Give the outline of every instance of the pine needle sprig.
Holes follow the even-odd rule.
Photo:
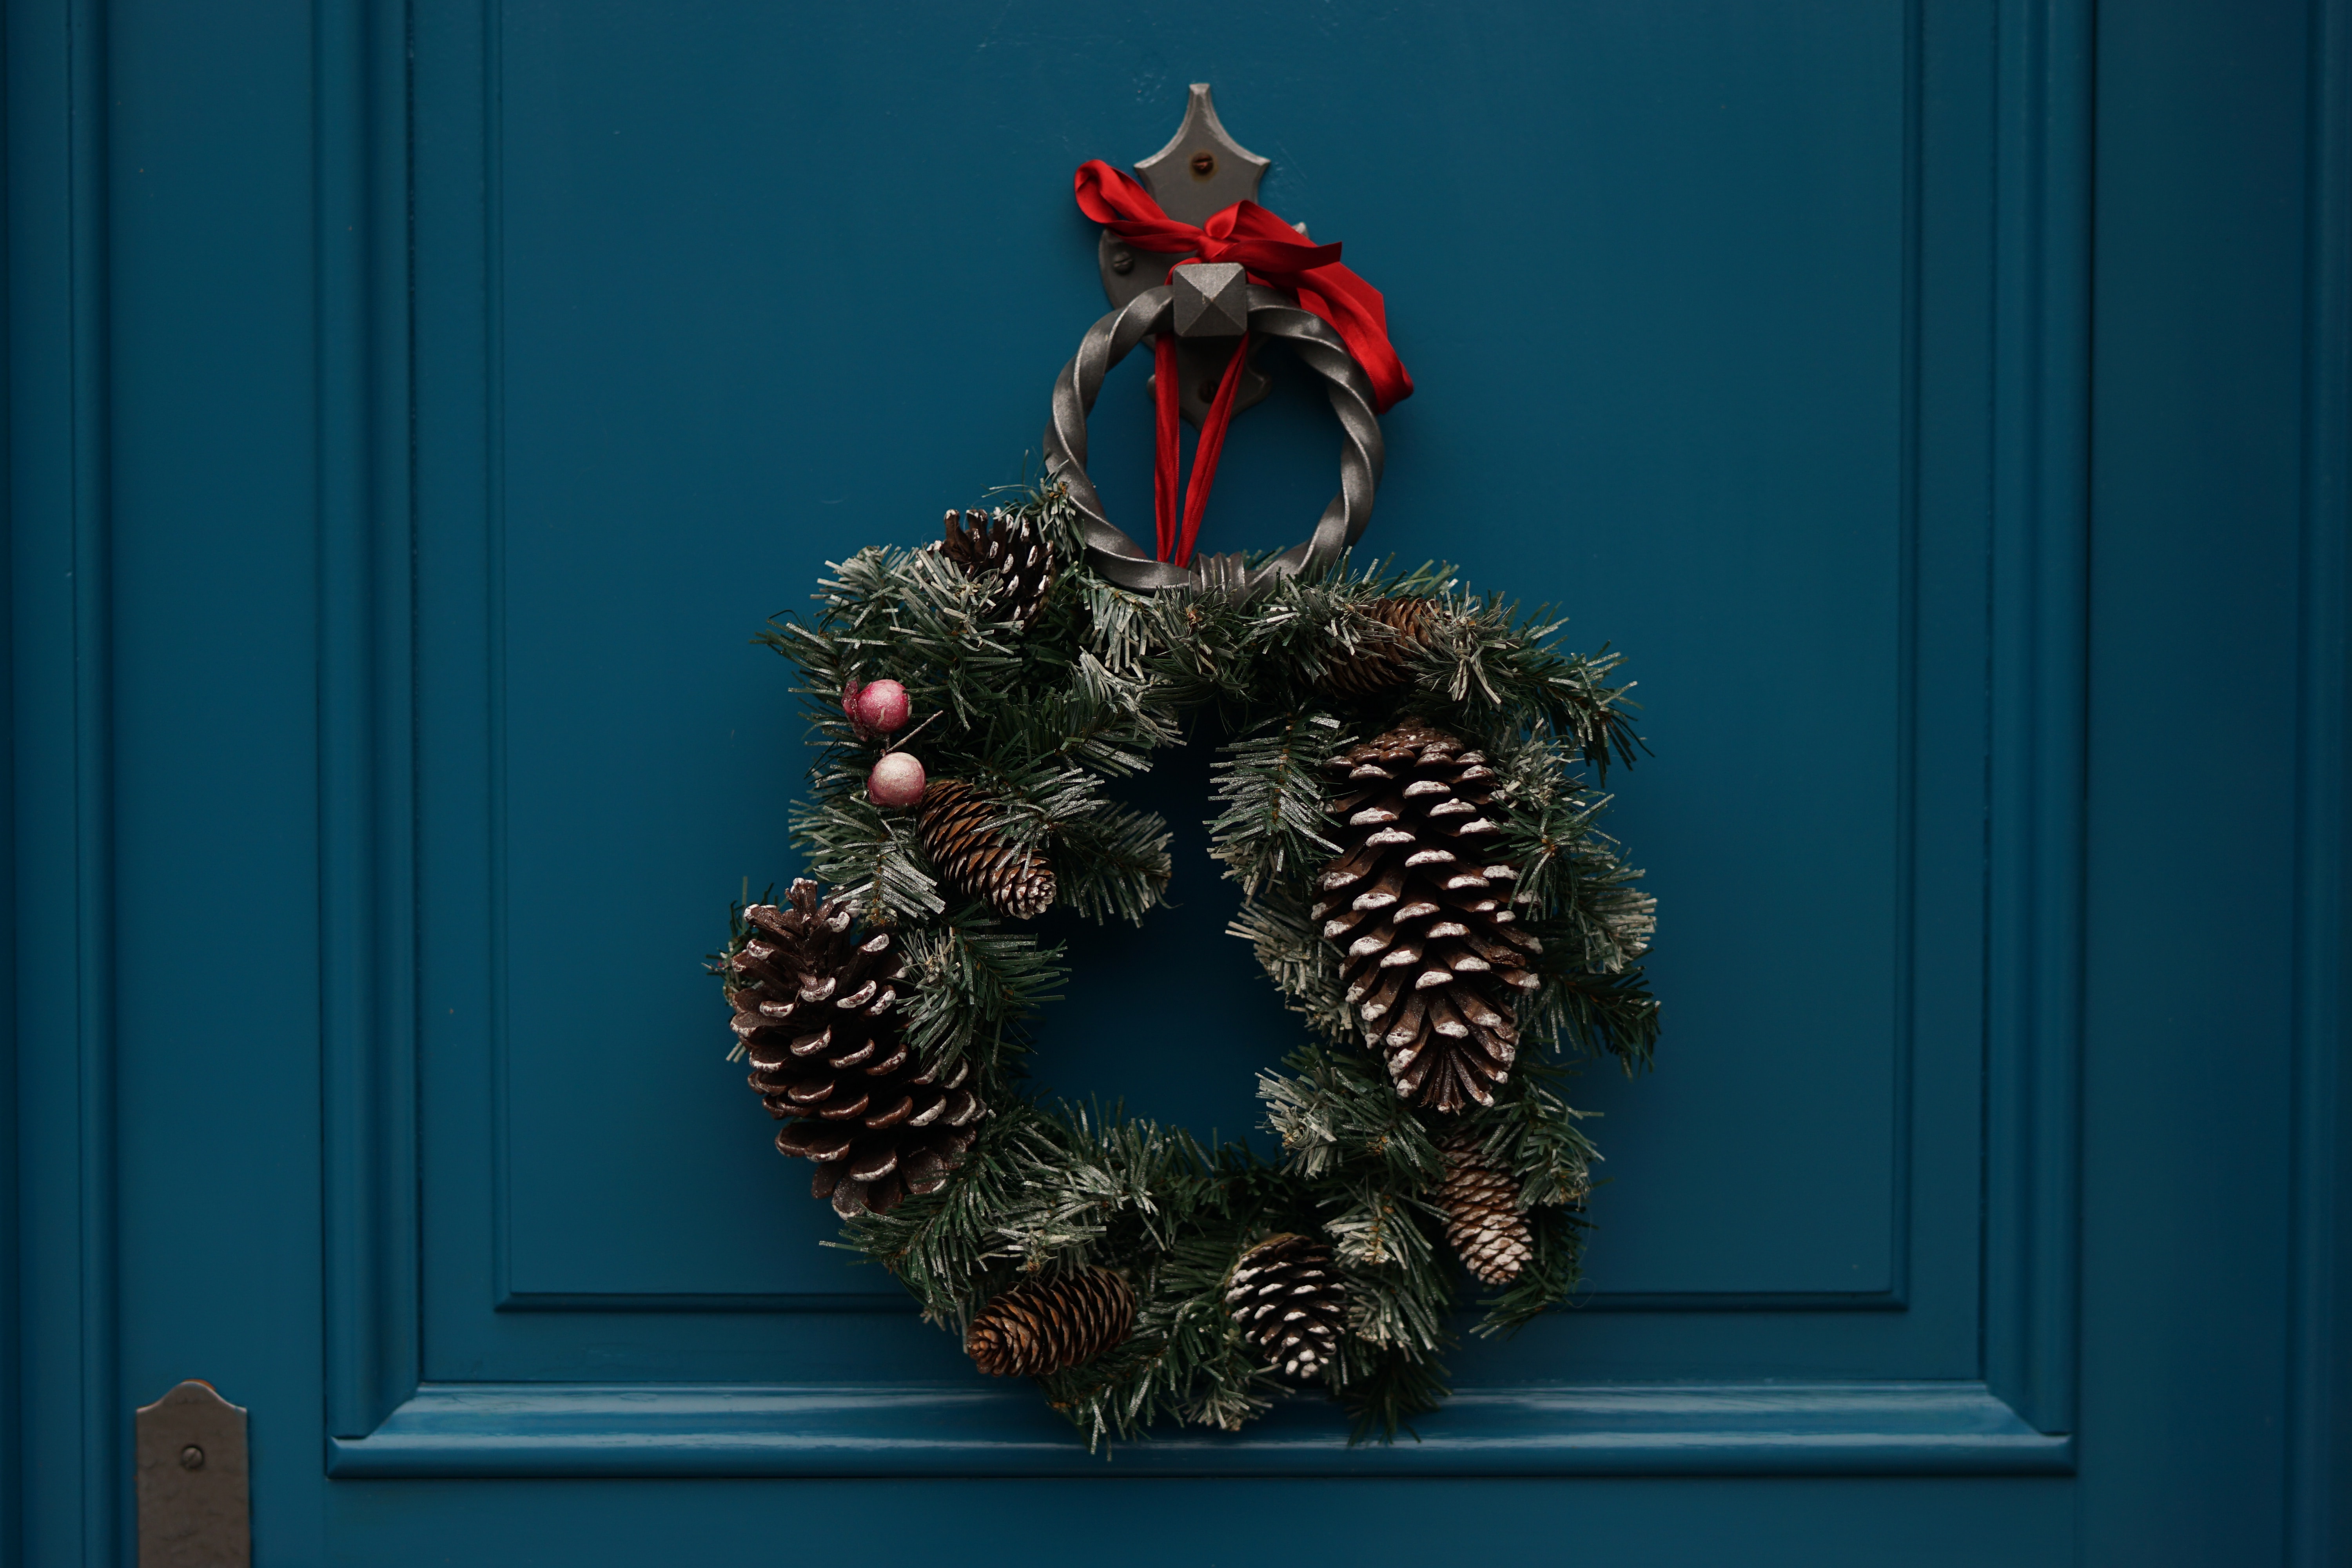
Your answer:
[[[1269,889],[1264,899],[1244,903],[1228,925],[1226,932],[1250,943],[1255,955],[1290,1010],[1301,1015],[1314,1037],[1326,1041],[1353,1043],[1360,1038],[1354,1015],[1345,1000],[1338,956],[1309,917],[1305,893],[1287,882]]]
[[[1370,1168],[1384,1185],[1407,1194],[1421,1190],[1441,1178],[1444,1164],[1434,1142],[1408,1102],[1396,1094],[1374,1058],[1360,1048],[1335,1050],[1316,1046],[1293,1054],[1284,1062],[1292,1074],[1261,1074],[1258,1093],[1268,1108],[1265,1125],[1281,1141],[1285,1167],[1311,1179]]]
[[[1604,649],[1592,656],[1566,652],[1554,644],[1567,624],[1544,606],[1524,611],[1517,602],[1457,594],[1447,596],[1412,661],[1422,687],[1412,706],[1415,711],[1443,721],[1551,732],[1569,742],[1601,776],[1612,762],[1631,763],[1643,747],[1632,725],[1631,683],[1610,684],[1622,657]]]
[[[1172,877],[1169,825],[1157,814],[1101,804],[1093,810],[1065,822],[1057,832],[1060,901],[1085,918],[1105,922],[1115,917],[1140,925],[1146,914],[1162,902]]]
[[[1325,762],[1350,741],[1336,716],[1311,708],[1269,717],[1220,749],[1223,758],[1213,766],[1213,796],[1223,809],[1209,824],[1213,857],[1224,863],[1226,877],[1242,884],[1245,896],[1256,898],[1277,878],[1294,877],[1339,853],[1328,833],[1327,792],[1320,773]]]
[[[1451,1394],[1444,1367],[1433,1361],[1398,1346],[1381,1347],[1366,1352],[1348,1344],[1343,1352],[1342,1401],[1351,1418],[1350,1447],[1373,1438],[1392,1443],[1401,1431],[1420,1440],[1412,1420],[1439,1409]]]
[[[1580,1282],[1581,1215],[1570,1209],[1547,1208],[1532,1211],[1527,1215],[1533,1238],[1532,1255],[1517,1275],[1488,1301],[1486,1311],[1469,1331],[1481,1338],[1507,1337],[1564,1303]]]
[[[1002,1251],[1033,1270],[1058,1265],[1084,1265],[1139,1246],[1148,1252],[1164,1251],[1173,1236],[1173,1223],[1198,1202],[1208,1183],[1208,1161],[1190,1133],[1128,1119],[1116,1108],[1108,1115],[1087,1109],[1058,1107],[1039,1113],[1051,1131],[1052,1156],[1030,1162],[1020,1173],[1022,1190],[1005,1200],[993,1229]]]
[[[1017,1101],[988,1118],[954,1178],[934,1194],[912,1196],[884,1215],[865,1215],[846,1223],[842,1245],[888,1269],[915,1297],[926,1320],[962,1333],[984,1300],[1018,1273],[1001,1245],[997,1218],[1018,1195],[1025,1173],[1054,1162],[1057,1130],[1049,1120]]]
[[[1645,972],[1635,966],[1614,973],[1596,973],[1569,966],[1548,952],[1538,958],[1540,986],[1521,1007],[1521,1033],[1530,1038],[1563,1041],[1581,1056],[1614,1056],[1629,1073],[1648,1065],[1659,1034],[1659,1004],[1650,992]]]
[[[1579,1124],[1591,1113],[1577,1110],[1565,1100],[1566,1069],[1538,1059],[1525,1063],[1515,1076],[1514,1089],[1496,1107],[1464,1117],[1462,1125],[1488,1162],[1519,1177],[1518,1206],[1523,1210],[1549,1205],[1581,1205],[1591,1185],[1591,1164],[1601,1157]]]
[[[1091,1363],[1044,1380],[1049,1402],[1086,1432],[1091,1447],[1108,1438],[1136,1436],[1162,1417],[1233,1432],[1269,1407],[1284,1388],[1260,1363],[1223,1302],[1223,1283],[1246,1233],[1226,1214],[1199,1215],[1202,1227],[1177,1238],[1141,1288],[1135,1331],[1127,1344]]]
[[[1068,978],[1063,946],[1044,944],[1031,935],[1008,931],[981,905],[971,904],[940,925],[914,928],[904,938],[906,973],[913,990],[903,1005],[907,1035],[927,1062],[942,1066],[976,1053],[983,1068],[996,1068],[1013,1046],[1020,1020],[1060,996],[1057,988]]]
[[[891,926],[942,912],[947,907],[924,852],[916,821],[904,814],[886,813],[867,801],[861,782],[853,788],[838,774],[817,776],[808,795],[792,808],[788,819],[793,838],[807,857],[809,875],[843,891],[864,921]]]

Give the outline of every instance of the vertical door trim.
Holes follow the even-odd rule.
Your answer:
[[[326,1277],[325,1384],[330,1434],[368,1432],[415,1388],[419,1377],[416,1161],[415,841],[408,173],[408,11],[404,0],[315,0],[318,531],[323,1244]]]
[[[1996,132],[1990,796],[1989,858],[1984,1368],[1988,1384],[2040,1431],[2071,1430],[2075,1399],[2087,724],[2088,379],[2093,26],[2090,0],[2011,0],[2000,8]]]
[[[2294,1568],[2317,1568],[2339,1561],[2343,1472],[2352,1458],[2352,1381],[2339,1271],[2347,1262],[2347,1175],[2341,1131],[2347,1082],[2343,1072],[2347,784],[2345,743],[2352,646],[2347,626],[2352,533],[2352,7],[2343,0],[2313,0],[2306,133],[2305,372],[2299,659],[2290,1310],[2286,1397],[2285,1561]]]
[[[113,905],[108,415],[107,31],[100,0],[68,0],[6,9],[9,547],[15,850],[13,860],[17,1285],[16,1432],[38,1431],[38,1444],[14,1443],[15,1552],[23,1562],[112,1563],[127,1517],[128,1423],[116,1406],[117,1367],[112,973]]]

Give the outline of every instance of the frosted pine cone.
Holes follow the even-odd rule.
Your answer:
[[[1338,656],[1317,685],[1326,693],[1345,698],[1367,697],[1403,686],[1412,677],[1412,657],[1423,643],[1436,611],[1436,601],[1419,597],[1384,597],[1361,606],[1356,613],[1371,625],[1360,628],[1359,651],[1350,656]]]
[[[953,884],[1009,919],[1034,919],[1051,907],[1057,892],[1055,873],[1042,849],[1013,846],[989,827],[997,804],[982,792],[962,780],[939,779],[929,782],[921,804],[920,830],[927,854]]]
[[[898,1002],[904,984],[901,960],[887,931],[856,938],[849,907],[840,899],[820,900],[816,882],[795,880],[783,905],[752,905],[743,912],[753,932],[725,962],[727,997],[735,1010],[733,1026],[752,1068],[749,1080],[772,1115],[788,1121],[776,1139],[778,1151],[818,1163],[812,1187],[844,1216],[888,1211],[907,1194],[936,1191],[970,1145],[983,1108],[965,1084],[968,1069],[961,1061],[941,1072],[924,1067],[900,1033]]]
[[[1444,1146],[1446,1168],[1440,1193],[1448,1240],[1473,1276],[1488,1286],[1506,1285],[1517,1277],[1533,1255],[1533,1234],[1528,1220],[1517,1205],[1517,1184],[1508,1174],[1487,1163],[1473,1139],[1459,1136]]]
[[[1122,1342],[1132,1331],[1136,1307],[1133,1291],[1122,1277],[1104,1268],[1088,1268],[1074,1273],[1026,1280],[996,1296],[974,1317],[967,1335],[966,1351],[982,1373],[996,1376],[1042,1376],[1083,1363]]]
[[[1282,1233],[1259,1243],[1242,1256],[1230,1277],[1224,1297],[1229,1311],[1272,1367],[1287,1376],[1314,1378],[1336,1354],[1346,1319],[1346,1293],[1329,1246],[1307,1237]]]
[[[1056,578],[1054,553],[1035,519],[996,510],[990,512],[949,510],[946,514],[944,537],[935,548],[973,577],[993,573],[998,583],[985,605],[989,616],[1015,619],[1025,629],[1037,616]]]
[[[1397,1091],[1443,1113],[1492,1104],[1517,1056],[1516,996],[1539,984],[1532,966],[1540,943],[1517,927],[1508,900],[1518,871],[1496,853],[1500,812],[1494,805],[1495,777],[1483,754],[1433,725],[1414,721],[1335,756],[1324,765],[1339,786],[1328,808],[1350,847],[1322,871],[1314,912],[1326,937],[1342,949],[1342,980],[1370,1046],[1381,1050]]]

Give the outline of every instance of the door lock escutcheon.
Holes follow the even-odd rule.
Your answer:
[[[250,1568],[250,1513],[246,1410],[225,1400],[205,1382],[188,1379],[136,1413],[135,1440],[139,1568]]]

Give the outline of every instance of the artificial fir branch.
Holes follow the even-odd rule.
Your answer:
[[[938,927],[919,927],[907,933],[904,950],[912,993],[904,1005],[907,1034],[927,1060],[942,1064],[976,1051],[986,1068],[999,1066],[1021,1019],[1060,996],[1055,989],[1067,978],[1060,945],[1045,946],[1033,937],[1003,930],[1003,924],[975,903]]]
[[[1559,1208],[1531,1210],[1528,1216],[1534,1237],[1533,1256],[1516,1277],[1491,1300],[1485,1313],[1469,1331],[1481,1337],[1510,1335],[1566,1300],[1580,1280],[1581,1218],[1575,1211]]]
[[[1209,824],[1213,856],[1226,865],[1225,876],[1241,883],[1246,895],[1255,898],[1276,879],[1291,877],[1336,855],[1339,847],[1328,837],[1327,794],[1320,773],[1327,759],[1349,741],[1336,716],[1310,710],[1271,716],[1221,749],[1224,758],[1215,767],[1213,795],[1223,810]]]
[[[1349,1446],[1375,1437],[1391,1443],[1401,1431],[1419,1438],[1412,1421],[1439,1408],[1450,1393],[1444,1365],[1398,1346],[1360,1347],[1350,1342],[1343,1346],[1344,1371],[1339,1396],[1352,1419]]]
[[[1260,963],[1292,1011],[1305,1018],[1311,1032],[1321,1040],[1355,1042],[1359,1037],[1340,984],[1338,960],[1329,943],[1322,941],[1308,915],[1303,895],[1287,885],[1271,889],[1263,900],[1244,903],[1227,927],[1227,933],[1250,942]]]
[[[1056,837],[1061,847],[1060,901],[1081,915],[1099,921],[1115,916],[1140,925],[1146,913],[1162,900],[1172,874],[1167,823],[1155,814],[1104,805],[1063,825]]]

